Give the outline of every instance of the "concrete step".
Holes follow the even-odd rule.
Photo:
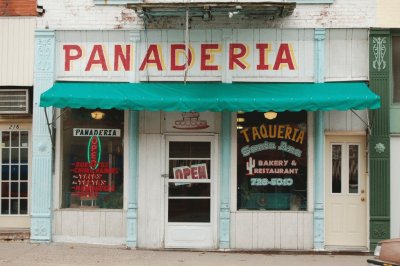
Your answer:
[[[26,228],[22,229],[0,229],[0,241],[25,241],[30,239],[30,229],[24,229]]]

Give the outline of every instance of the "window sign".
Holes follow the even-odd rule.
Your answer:
[[[94,119],[95,116],[91,115],[92,110],[82,109],[70,109],[64,112],[63,131],[63,198],[62,207],[67,208],[88,207],[109,208],[113,209],[118,208],[122,208],[123,184],[123,145],[122,141],[123,121],[123,111],[111,110],[102,110],[104,116],[100,119]]]
[[[237,153],[238,193],[238,209],[275,210],[306,210],[307,202],[307,112],[293,112],[273,113],[272,118],[269,113],[252,112],[250,113],[239,113],[237,120],[237,142],[238,146]]]

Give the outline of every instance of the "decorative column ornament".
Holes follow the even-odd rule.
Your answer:
[[[324,124],[325,126],[324,117],[324,111],[316,111],[314,114],[314,184],[314,218],[313,216],[314,224],[314,249],[323,251],[325,242],[324,217],[324,140]],[[314,65],[314,79],[315,83],[324,83],[324,78],[325,36],[325,29],[315,29],[315,42]]]
[[[129,139],[129,163],[130,169],[128,179],[128,198],[126,232],[126,244],[128,247],[135,248],[137,247],[137,206],[138,184],[138,167],[139,133],[139,111],[129,111],[129,120],[128,125],[130,138]],[[130,78],[130,82],[134,83],[139,81],[138,63],[140,50],[138,46],[140,41],[140,30],[129,31],[130,42],[134,44],[134,52],[135,54],[134,59],[133,74]]]
[[[386,67],[385,55],[386,53],[386,37],[374,37],[372,38],[373,42],[373,53],[374,57],[373,64],[373,68],[379,71],[384,70]]]
[[[52,218],[52,200],[53,184],[52,180],[53,172],[53,149],[50,135],[49,134],[47,122],[45,117],[44,108],[40,108],[40,95],[54,84],[55,54],[55,35],[54,31],[44,30],[39,30],[35,32],[35,50],[33,110],[32,120],[32,144],[33,148],[32,161],[32,173],[31,224],[31,242],[50,242],[52,235],[52,228],[51,224]],[[52,120],[50,111],[50,115],[49,119]]]

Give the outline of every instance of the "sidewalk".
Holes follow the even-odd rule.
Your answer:
[[[309,266],[318,265],[327,266],[331,265],[350,266],[367,266],[366,260],[372,256],[358,255],[349,255],[289,254],[281,255],[266,253],[258,253],[198,251],[165,251],[143,250],[131,250],[120,246],[116,247],[78,244],[63,244],[59,243],[43,244],[31,244],[27,242],[0,242],[0,265],[92,265],[110,265],[114,266],[125,265],[152,265],[168,266],[183,265],[227,265],[234,266],[239,265],[248,266],[269,265],[278,266],[305,265]]]

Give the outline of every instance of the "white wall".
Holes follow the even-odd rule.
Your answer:
[[[400,199],[400,195],[399,191],[400,185],[400,164],[398,163],[400,156],[400,136],[392,136],[390,142],[390,175],[391,176],[390,183],[390,209],[391,217],[390,226],[391,238],[400,238],[400,204],[399,206]]]
[[[335,111],[325,112],[325,131],[354,131],[358,132],[365,131],[367,127],[366,124],[368,121],[367,110],[355,110],[356,115],[350,111]]]
[[[337,81],[360,80],[368,80],[369,63],[368,58],[369,51],[368,44],[368,29],[330,29],[326,31],[325,50],[325,81]]]
[[[34,40],[35,18],[29,17],[30,18],[24,17],[25,18],[17,17],[0,17],[0,86],[33,86],[33,71],[34,49]]]
[[[253,212],[242,211],[231,213],[231,248],[240,249],[281,249],[304,250],[308,250],[313,248],[313,213],[309,212]]]
[[[53,241],[58,242],[66,242],[83,243],[98,244],[121,245],[125,244],[126,228],[126,213],[122,210],[112,210],[92,209],[89,208],[85,209],[60,209],[54,211],[53,232]]]
[[[379,27],[398,28],[400,24],[400,16],[398,16],[398,11],[400,8],[400,1],[396,0],[377,0],[376,19],[376,26]]]

